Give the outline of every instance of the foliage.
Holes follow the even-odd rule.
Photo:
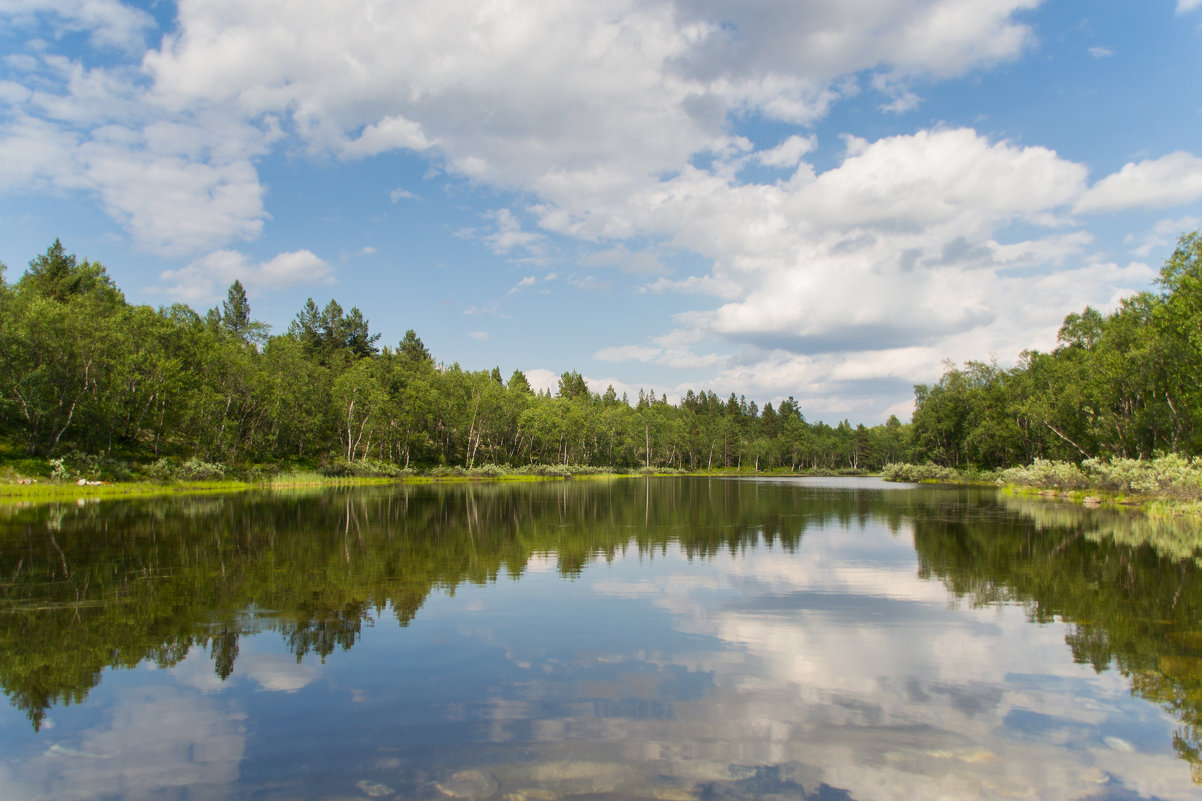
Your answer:
[[[180,466],[177,476],[184,481],[206,481],[219,480],[225,477],[227,471],[225,465],[218,463],[208,463],[196,458],[190,458]]]
[[[1031,465],[1004,469],[997,474],[999,482],[1038,487],[1065,490],[1075,490],[1084,489],[1091,486],[1090,476],[1075,463],[1037,459]]]
[[[1160,272],[1158,293],[1140,293],[1123,300],[1115,311],[1106,315],[1090,307],[1066,317],[1058,335],[1058,346],[1050,353],[1027,351],[1014,369],[970,360],[962,368],[949,364],[938,384],[916,386],[913,432],[917,458],[950,467],[974,466],[995,469],[1062,461],[1081,463],[1094,460],[1111,465],[1128,465],[1128,460],[1147,461],[1162,453],[1177,453],[1187,457],[1202,455],[1202,355],[1202,238],[1197,231],[1183,236]],[[1076,484],[1077,478],[1068,472],[1047,476],[1056,486]],[[1104,480],[1122,484],[1117,475]]]
[[[953,468],[928,463],[922,464],[892,463],[885,465],[881,472],[882,477],[887,481],[917,483],[925,481],[948,482],[953,482],[958,480],[962,477],[960,471]]]
[[[266,326],[253,320],[245,288],[235,279],[221,305],[201,315],[183,304],[157,309],[127,305],[101,265],[77,260],[56,241],[15,285],[0,284],[0,432],[19,440],[28,456],[46,459],[73,452],[146,465],[146,474],[165,481],[184,478],[189,461],[256,478],[238,465],[300,459],[332,476],[397,476],[409,471],[435,470],[442,475],[486,476],[535,464],[539,474],[565,476],[591,471],[656,473],[710,469],[745,471],[833,472],[870,470],[911,455],[910,427],[893,418],[877,427],[807,422],[794,398],[762,405],[733,394],[725,401],[712,392],[688,392],[677,406],[663,394],[641,390],[633,405],[611,387],[598,395],[578,371],[564,371],[555,395],[534,392],[525,374],[515,369],[506,382],[500,367],[475,371],[436,362],[417,334],[409,329],[394,349],[377,347],[378,339],[357,307],[347,312],[334,298],[321,307],[310,297],[284,334],[267,337]],[[197,467],[197,474],[216,476],[218,471]]]

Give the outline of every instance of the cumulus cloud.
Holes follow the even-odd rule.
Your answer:
[[[0,4],[0,15],[8,16],[12,24],[20,26],[32,26],[41,18],[51,18],[57,34],[68,31],[87,33],[94,44],[104,47],[113,47],[129,51],[136,51],[143,46],[146,33],[154,26],[154,20],[145,12],[128,6],[116,0],[3,0]]]
[[[692,279],[701,291],[713,291],[730,300],[709,314],[704,326],[711,332],[730,340],[801,353],[877,349],[926,343],[988,325],[996,319],[994,289],[997,271],[1032,254],[1071,250],[1083,243],[1080,235],[1005,247],[990,238],[997,228],[1015,221],[1031,221],[1075,198],[1084,186],[1085,168],[1042,148],[993,143],[971,130],[925,131],[854,146],[842,164],[820,175],[800,169],[789,182],[771,186],[736,185],[712,173],[691,170],[635,199],[631,215],[672,233],[676,242],[715,260],[710,279]]]
[[[158,290],[172,299],[191,304],[205,304],[224,296],[227,286],[236,280],[240,281],[250,294],[296,286],[327,284],[332,282],[332,269],[328,263],[308,250],[304,250],[282,253],[265,262],[256,263],[238,251],[222,250],[210,253],[180,269],[164,271],[159,278],[165,285]]]
[[[1110,212],[1134,208],[1160,208],[1188,203],[1202,198],[1202,158],[1181,150],[1159,158],[1127,164],[1120,170],[1094,184],[1077,202],[1075,207],[1078,212]]]
[[[795,168],[803,156],[813,150],[816,146],[816,140],[813,136],[807,137],[795,135],[789,137],[774,148],[757,152],[755,157],[758,162],[766,166],[786,168]]]

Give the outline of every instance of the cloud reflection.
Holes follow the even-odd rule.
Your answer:
[[[7,798],[52,798],[61,801],[107,797],[129,799],[172,797],[227,798],[238,775],[245,748],[244,716],[211,697],[184,693],[166,686],[147,686],[120,693],[105,721],[66,740],[51,742],[42,754],[21,760],[19,767],[9,760],[0,761],[0,796]]]
[[[648,579],[628,570],[607,572],[589,585],[600,597],[648,603],[668,613],[676,632],[691,635],[695,649],[623,654],[592,653],[574,666],[553,665],[542,698],[526,698],[520,717],[498,699],[493,721],[512,739],[523,726],[538,750],[536,762],[612,758],[614,765],[642,764],[643,775],[618,782],[628,792],[652,795],[675,788],[692,797],[736,798],[778,793],[815,797],[818,787],[836,788],[857,801],[959,798],[1193,798],[1196,793],[1186,766],[1173,756],[1167,740],[1174,722],[1162,712],[1131,698],[1128,680],[1115,671],[1100,673],[1072,661],[1062,624],[1035,626],[1020,606],[960,609],[941,584],[920,579],[909,530],[894,538],[869,526],[808,535],[800,554],[760,548],[703,563],[668,560],[670,575]],[[673,697],[664,690],[679,675],[704,676],[706,688],[696,696]],[[505,787],[533,780],[512,766],[499,770]],[[512,649],[509,658],[540,662]]]

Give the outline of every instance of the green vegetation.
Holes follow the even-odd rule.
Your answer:
[[[57,241],[12,285],[0,278],[0,462],[11,475],[100,480],[241,480],[254,483],[288,469],[310,469],[329,477],[404,477],[414,473],[568,469],[574,476],[586,469],[664,471],[734,469],[743,471],[868,470],[909,457],[909,429],[895,418],[878,427],[808,423],[792,397],[775,406],[690,390],[677,406],[642,389],[633,405],[614,391],[592,393],[579,372],[565,372],[555,394],[534,392],[521,370],[504,380],[499,367],[478,372],[436,362],[415,332],[408,331],[395,348],[381,347],[359,309],[309,299],[283,335],[268,336],[267,326],[253,320],[244,287],[235,280],[221,306],[201,314],[182,304],[156,309],[128,304],[101,264],[77,259]]]
[[[1024,351],[1020,364],[1008,371],[984,362],[969,362],[962,368],[949,367],[938,384],[916,386],[913,431],[917,460],[945,467],[998,469],[1033,464],[1037,459],[1074,463],[1148,459],[1168,453],[1190,458],[1202,455],[1202,313],[1202,236],[1197,231],[1183,236],[1159,273],[1158,292],[1143,292],[1122,301],[1117,311],[1105,316],[1091,308],[1068,316],[1059,332],[1058,347],[1050,353]]]
[[[881,473],[891,481],[979,482],[1137,499],[1160,513],[1199,512],[1202,495],[1202,315],[1202,233],[1184,234],[1159,273],[1159,292],[1144,292],[1123,300],[1116,312],[1105,316],[1091,308],[1067,316],[1058,334],[1058,347],[1051,352],[1025,351],[1018,366],[1005,371],[993,363],[967,362],[962,369],[949,365],[938,384],[915,386],[916,406],[911,429],[916,464],[887,465]]]
[[[431,477],[460,478],[522,474],[581,475],[589,471],[875,472],[909,480],[983,480],[1152,495],[1190,501],[1199,499],[1192,460],[1202,452],[1202,238],[1197,232],[1183,236],[1159,275],[1159,292],[1134,295],[1107,317],[1090,308],[1066,318],[1053,352],[1027,351],[1012,370],[980,362],[949,368],[937,384],[916,386],[913,422],[874,426],[809,423],[794,398],[761,407],[741,396],[688,391],[677,406],[643,389],[633,404],[612,389],[594,394],[577,371],[562,374],[556,394],[534,392],[522,372],[471,371],[437,362],[414,331],[407,331],[395,348],[381,347],[359,309],[309,299],[283,335],[269,336],[266,326],[253,320],[244,288],[235,280],[221,306],[200,314],[183,305],[156,309],[128,305],[103,266],[68,254],[57,240],[14,285],[0,279],[0,480],[38,476],[59,481],[235,481],[258,484],[299,469],[333,479]]]

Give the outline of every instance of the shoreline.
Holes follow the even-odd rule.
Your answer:
[[[344,487],[502,482],[533,482],[625,479],[629,478],[684,477],[732,478],[745,477],[828,477],[836,476],[880,477],[874,474],[852,474],[835,472],[747,471],[733,468],[693,471],[661,470],[639,470],[627,472],[585,470],[577,473],[549,466],[547,474],[512,472],[478,475],[467,474],[384,476],[325,476],[315,473],[285,474],[265,480],[230,479],[169,482],[150,480],[110,481],[83,484],[39,478],[28,484],[26,479],[0,481],[0,506],[25,503],[45,503],[200,495],[236,494],[241,492]]]

